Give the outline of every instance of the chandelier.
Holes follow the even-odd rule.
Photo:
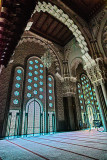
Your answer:
[[[49,48],[47,48],[47,50],[41,58],[41,59],[43,63],[46,68],[50,68],[53,60],[52,61],[52,57],[49,51]]]

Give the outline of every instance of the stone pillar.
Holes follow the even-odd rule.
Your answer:
[[[101,85],[104,97],[106,105],[106,109],[107,107],[107,92],[105,88],[104,82],[101,82]]]
[[[96,95],[99,106],[99,109],[101,117],[102,122],[104,129],[105,132],[107,132],[107,125],[106,120],[103,109],[102,104],[100,99],[98,90],[96,85],[94,85]]]

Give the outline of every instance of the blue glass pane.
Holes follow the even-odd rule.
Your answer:
[[[43,73],[43,70],[40,70],[40,73]]]
[[[23,72],[19,69],[18,68],[17,73],[21,74]]]
[[[43,85],[43,82],[40,81],[39,84],[42,85]]]
[[[35,87],[39,86],[35,83],[34,86]]]
[[[27,97],[31,97],[31,94],[29,93],[27,93]]]
[[[40,88],[39,91],[42,92],[43,92],[43,88]]]
[[[33,72],[37,75],[39,73],[36,71]]]
[[[33,81],[30,79],[28,79],[28,82],[31,83]]]
[[[38,67],[39,66],[35,65],[35,68],[38,69]]]
[[[43,64],[40,64],[41,69],[43,66]]]
[[[20,88],[20,84],[16,83],[15,86],[16,88]]]
[[[83,78],[80,79],[83,80]]]
[[[52,84],[49,83],[49,85],[48,83],[49,87],[52,87]]]
[[[18,96],[19,94],[18,90],[17,92],[16,90],[14,93],[15,96]]]
[[[30,72],[27,74],[30,76],[32,76],[32,73]]]
[[[31,86],[27,86],[28,90],[31,90],[33,88]]]
[[[35,60],[35,63],[38,63],[38,60]]]
[[[35,89],[34,92],[35,96],[37,93],[37,91]]]
[[[90,100],[88,100],[88,103],[90,103]]]
[[[49,96],[49,99],[52,100],[52,96]]]
[[[21,80],[21,77],[19,76],[16,77],[17,80]]]
[[[90,95],[92,95],[92,92],[90,92]]]
[[[33,64],[33,61],[29,61],[29,64]]]
[[[81,109],[83,109],[83,106],[81,106]]]
[[[51,103],[49,103],[49,106],[52,107],[54,105]]]
[[[29,70],[33,70],[34,69],[30,66],[29,65]]]
[[[52,90],[49,90],[49,93],[52,93]]]
[[[51,81],[52,81],[52,78],[49,77],[48,80]]]
[[[37,81],[39,79],[36,77],[34,77],[34,80]]]
[[[43,77],[44,76],[40,75],[40,79],[43,79]]]
[[[80,85],[78,85],[78,88],[80,88]]]
[[[43,99],[43,95],[39,95],[39,98],[42,99]]]
[[[14,104],[18,104],[18,100],[16,99],[14,100],[13,101]]]
[[[83,98],[83,95],[81,95],[81,98]]]
[[[80,102],[81,103],[82,103],[81,99]]]

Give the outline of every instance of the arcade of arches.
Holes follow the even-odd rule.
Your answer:
[[[30,15],[31,16],[23,33],[13,53],[6,54],[11,57],[5,59],[5,53],[3,50],[3,54],[0,58],[0,69],[2,69],[0,77],[0,137],[18,136],[23,135],[55,132],[62,131],[73,131],[95,127],[94,126],[96,122],[100,122],[100,126],[107,132],[107,58],[106,56],[107,52],[107,18],[107,9],[105,4],[100,11],[87,21],[84,17],[79,17],[77,13],[70,8],[65,4],[60,1],[49,1],[38,1]],[[6,18],[6,11],[2,10],[1,16]],[[8,7],[8,6],[5,2],[3,8]],[[51,63],[49,67],[46,67],[47,63]],[[6,64],[8,59],[9,59],[8,64]]]

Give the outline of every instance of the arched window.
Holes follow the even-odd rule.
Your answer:
[[[93,113],[92,118],[93,116],[93,120],[95,120],[99,119],[99,110],[98,103],[96,97],[95,91],[90,81],[86,75],[84,74],[82,74],[80,80],[82,82],[77,84],[79,97],[81,109],[81,111],[83,123],[89,123],[89,119],[90,119],[88,115],[86,115],[90,112],[88,111],[92,111],[89,113]],[[87,108],[88,106],[88,110]],[[90,106],[92,107],[89,107]]]
[[[20,114],[21,109],[22,97],[23,85],[24,75],[24,71],[22,67],[16,67],[14,72],[14,76],[12,90],[10,104],[10,108],[8,118],[8,122],[6,135],[9,136],[14,135],[18,135],[19,131]]]
[[[7,132],[10,134],[7,134],[8,136],[13,135],[18,135],[20,129],[20,134],[33,134],[47,132],[47,128],[48,128],[48,132],[52,132],[55,131],[55,105],[54,84],[54,78],[50,75],[48,75],[48,71],[44,66],[40,58],[33,56],[28,59],[27,62],[25,72],[25,76],[23,69],[20,67],[16,67],[12,91],[10,108],[8,120],[8,127]],[[21,101],[22,97],[22,92],[24,97],[23,102]],[[49,117],[47,119],[46,115],[47,116]],[[22,78],[25,77],[25,79]],[[45,125],[49,124],[48,125],[48,126]],[[24,83],[24,88],[23,86]]]

